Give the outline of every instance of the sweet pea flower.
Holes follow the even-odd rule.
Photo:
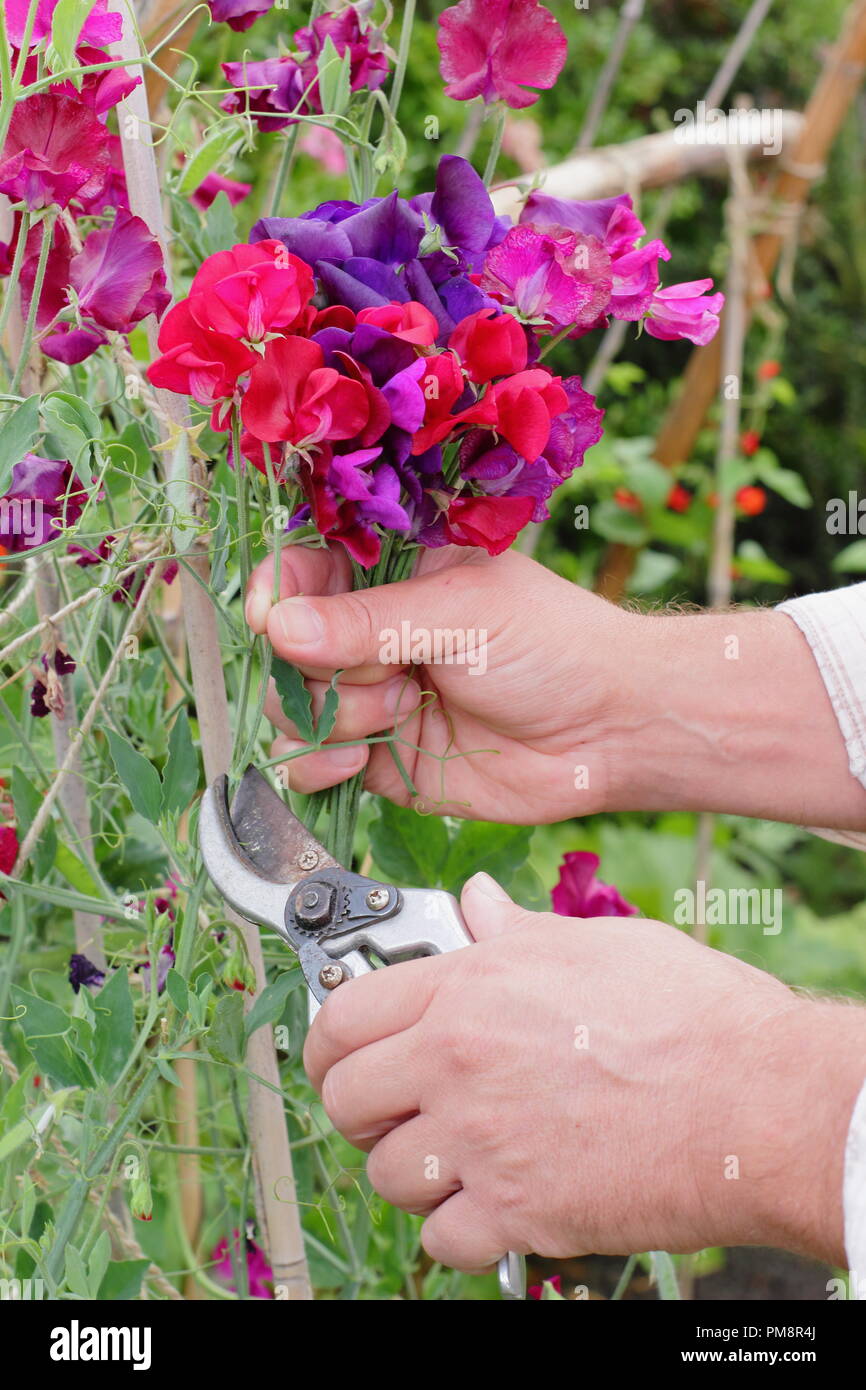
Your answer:
[[[636,915],[638,908],[627,902],[615,887],[604,883],[595,877],[601,861],[596,854],[583,851],[574,851],[566,854],[560,868],[559,880],[551,895],[554,911],[560,915],[583,918]]]
[[[597,326],[610,300],[613,281],[610,258],[600,239],[560,227],[541,230],[531,225],[518,225],[507,232],[502,241],[487,253],[479,287],[514,308],[541,333],[556,333],[567,327],[573,330],[571,336],[579,336]]]
[[[554,86],[567,57],[567,43],[561,27],[550,11],[535,0],[462,0],[459,4],[444,10],[439,19],[438,43],[441,56],[440,72],[446,83],[445,94],[457,100],[470,100],[480,96],[487,104],[500,100],[515,110],[527,107],[538,101],[538,93],[527,88],[547,89]]]
[[[498,313],[493,309],[482,309],[462,320],[448,339],[448,347],[457,354],[469,379],[478,384],[490,382],[496,377],[519,373],[527,366],[528,352],[526,332],[517,320],[509,313]]]
[[[73,197],[91,198],[103,187],[109,167],[109,132],[83,101],[53,92],[26,97],[16,104],[0,160],[0,190],[14,201],[24,200],[31,211],[55,204],[65,208]]]
[[[119,41],[122,35],[122,16],[118,13],[108,11],[109,0],[96,0],[88,9],[79,34],[79,43],[99,47]],[[4,0],[7,38],[13,47],[20,49],[23,43],[27,19],[33,0]],[[60,0],[38,0],[29,45],[34,47],[50,35],[55,10]]]
[[[362,25],[358,6],[349,3],[341,10],[327,12],[318,16],[312,25],[297,30],[294,35],[303,86],[307,93],[306,99],[313,112],[322,113],[321,99],[318,88],[318,61],[326,43],[330,38],[341,60],[348,51],[350,91],[375,90],[382,86],[389,71],[389,64],[383,34],[375,27]]]
[[[190,200],[192,204],[201,210],[206,210],[214,201],[220,192],[225,192],[231,205],[236,205],[245,199],[252,190],[252,185],[225,177],[212,171],[205,178],[191,196]]]
[[[519,533],[531,518],[534,506],[532,497],[502,497],[472,496],[454,498],[444,518],[445,541],[460,546],[472,546],[485,549],[489,555],[495,556],[509,548]]]
[[[187,298],[170,309],[161,323],[158,341],[161,354],[147,369],[147,379],[156,387],[191,396],[201,404],[217,407],[234,395],[240,377],[248,371],[258,359],[255,352],[235,337],[213,331],[197,322]]]
[[[711,278],[671,286],[654,293],[645,323],[646,331],[655,338],[668,341],[686,339],[697,345],[707,345],[719,329],[719,316],[724,303],[724,295],[720,292],[708,294],[714,284]]]
[[[60,529],[74,525],[80,517],[88,497],[68,461],[45,459],[28,452],[13,468],[9,489],[1,500],[6,504],[0,509],[0,544],[9,552],[20,553],[58,538]]]
[[[68,980],[77,995],[83,986],[93,991],[97,989],[103,984],[106,977],[105,972],[99,968],[83,954],[74,953],[70,956]]]
[[[263,1250],[251,1238],[244,1241],[249,1293],[252,1298],[270,1299],[274,1297],[274,1277]],[[224,1237],[211,1253],[210,1258],[214,1266],[212,1272],[215,1278],[231,1291],[237,1292],[228,1240]],[[235,1241],[239,1241],[239,1232],[235,1229],[233,1236]]]
[[[401,340],[421,346],[431,346],[435,343],[439,330],[437,319],[421,304],[411,300],[404,303],[397,302],[385,305],[368,307],[361,310],[357,316],[358,323],[368,323],[385,329]]]
[[[350,439],[362,430],[369,417],[367,396],[361,383],[342,377],[335,368],[325,367],[322,349],[317,343],[297,337],[273,339],[266,344],[263,357],[257,359],[251,371],[250,383],[241,404],[241,415],[244,425],[257,439],[270,443],[287,442],[297,446],[306,446],[326,440]]]
[[[214,22],[225,23],[235,32],[242,32],[250,28],[257,19],[272,8],[273,0],[207,0]]]
[[[541,456],[549,441],[553,419],[569,407],[569,399],[558,377],[553,377],[545,368],[533,368],[515,374],[493,385],[483,400],[491,400],[496,410],[496,431],[507,440],[524,459],[531,462]]]
[[[193,279],[188,299],[191,314],[201,327],[252,343],[262,342],[268,333],[292,327],[312,298],[315,288],[312,271],[304,261],[287,253],[278,241],[263,241],[254,246],[242,243],[207,258]]]
[[[14,827],[10,825],[0,826],[0,873],[7,874],[11,873],[19,852],[19,843],[17,833]]]

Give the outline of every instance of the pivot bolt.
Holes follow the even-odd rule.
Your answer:
[[[319,856],[315,850],[305,850],[299,857],[298,863],[301,868],[307,870],[315,868],[318,864]]]
[[[323,966],[319,973],[319,982],[324,989],[329,990],[333,990],[342,983],[345,977],[342,965],[338,963],[334,963]]]
[[[374,910],[379,911],[385,908],[390,903],[390,895],[387,889],[381,888],[374,888],[366,895],[366,902],[368,907]]]
[[[329,884],[313,882],[305,885],[298,889],[292,904],[297,925],[306,930],[319,930],[330,924],[334,899],[334,890]]]

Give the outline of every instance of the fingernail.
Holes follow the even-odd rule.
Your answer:
[[[318,612],[301,598],[292,598],[283,601],[274,608],[275,618],[280,635],[287,646],[299,646],[312,643],[321,639],[325,630],[323,621]]]
[[[342,768],[357,767],[363,751],[358,747],[345,747],[326,750],[329,760],[336,766]]]
[[[496,902],[511,902],[509,895],[495,880],[486,873],[482,871],[477,873],[469,879],[466,886],[471,889]]]
[[[260,634],[266,632],[268,617],[272,604],[270,597],[265,590],[259,588],[251,591],[247,598],[245,608],[245,616],[248,626],[255,632]]]
[[[405,677],[401,677],[391,682],[384,693],[384,706],[387,714],[392,715],[396,713],[399,707],[404,715],[412,709],[409,703],[410,697],[410,692],[408,688],[408,683]]]

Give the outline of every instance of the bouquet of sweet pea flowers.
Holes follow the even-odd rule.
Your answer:
[[[558,377],[543,363],[547,349],[564,338],[579,338],[617,318],[641,323],[656,337],[708,341],[717,327],[722,295],[703,295],[711,281],[659,290],[659,262],[671,254],[660,240],[638,246],[645,233],[627,195],[591,202],[562,202],[534,191],[516,224],[497,216],[483,180],[463,157],[442,156],[433,191],[407,201],[397,191],[362,202],[331,201],[295,218],[265,217],[254,224],[249,242],[209,257],[194,276],[189,295],[165,314],[158,339],[162,354],[147,371],[152,384],[192,396],[210,411],[213,428],[228,433],[234,468],[253,467],[288,495],[287,540],[342,544],[352,559],[358,586],[407,576],[419,547],[475,546],[495,556],[511,545],[523,527],[548,517],[547,501],[602,435],[602,413],[577,376]]]

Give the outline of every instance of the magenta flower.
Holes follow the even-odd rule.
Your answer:
[[[191,203],[201,210],[208,209],[220,192],[225,192],[231,204],[236,205],[248,196],[251,191],[252,185],[225,177],[211,171],[193,193],[190,199]]]
[[[600,861],[598,856],[590,852],[577,851],[566,854],[560,868],[560,878],[551,895],[554,911],[560,915],[584,918],[612,916],[631,916],[638,912],[638,908],[627,902],[615,887],[599,881],[596,876]]]
[[[108,11],[109,0],[96,0],[89,9],[79,36],[79,43],[100,46],[119,41],[122,34],[122,19],[120,14]],[[31,6],[31,0],[4,0],[7,35],[12,47],[21,49],[28,12]],[[30,44],[34,46],[50,35],[54,12],[60,0],[38,0]]]
[[[70,96],[48,93],[33,96],[17,102],[0,162],[0,189],[14,201],[24,200],[30,210],[37,210],[54,203],[64,208],[74,196],[90,199],[104,186],[109,164],[109,132],[86,104]]]
[[[658,339],[669,341],[685,338],[697,345],[705,345],[711,341],[719,327],[719,316],[724,303],[724,295],[720,292],[708,294],[714,284],[711,278],[683,283],[654,292],[645,326],[648,333]]]
[[[134,324],[151,314],[160,317],[170,301],[160,245],[143,220],[119,208],[110,229],[92,231],[70,265],[70,283],[76,292],[81,313],[102,327],[117,332],[128,333]]]
[[[599,239],[560,227],[543,230],[530,225],[519,225],[508,231],[503,240],[487,253],[480,282],[481,289],[507,304],[515,306],[522,317],[542,332],[557,332],[568,326],[575,326],[573,336],[579,336],[597,325],[609,302],[613,283],[610,258]]]
[[[252,1240],[248,1239],[244,1242],[245,1247],[249,1292],[251,1298],[270,1299],[274,1298],[274,1277],[263,1250]],[[213,1273],[217,1280],[232,1291],[237,1292],[234,1280],[234,1274],[228,1240],[224,1237],[211,1253],[210,1260],[214,1262]],[[233,1234],[234,1243],[239,1243],[239,1233],[236,1229]]]
[[[248,30],[258,18],[272,8],[273,0],[207,0],[214,21],[226,23],[233,31],[240,32]]]
[[[462,0],[459,4],[445,10],[439,18],[438,43],[441,55],[440,71],[446,83],[445,94],[457,100],[469,100],[481,96],[486,104],[501,100],[514,109],[526,108],[538,101],[538,94],[526,88],[549,89],[555,84],[567,57],[567,44],[563,31],[551,12],[535,0]]]

